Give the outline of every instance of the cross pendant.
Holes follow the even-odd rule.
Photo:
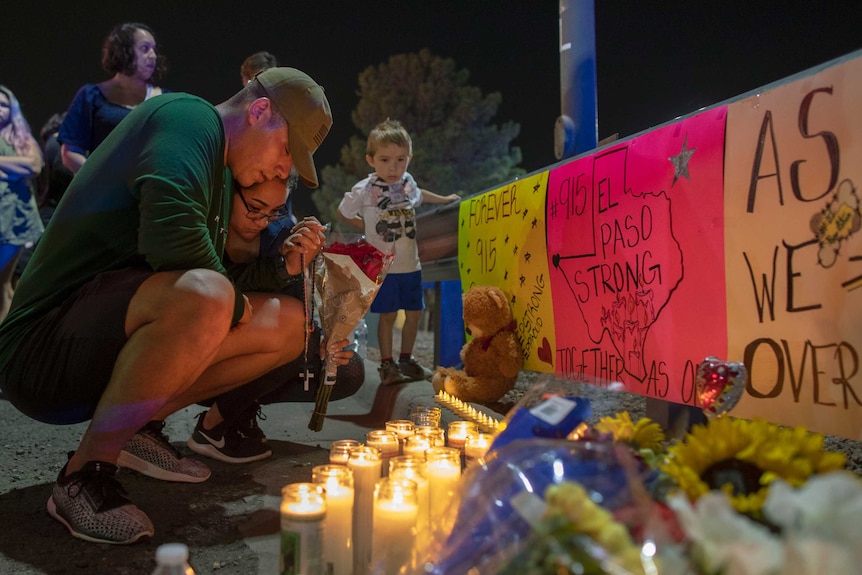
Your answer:
[[[308,391],[310,386],[311,381],[315,376],[314,372],[312,371],[306,366],[303,373],[299,376],[303,379],[304,383],[304,391]]]

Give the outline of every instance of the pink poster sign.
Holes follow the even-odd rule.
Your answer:
[[[697,366],[706,356],[725,357],[727,346],[722,165],[726,107],[719,107],[655,130],[555,168],[550,172],[546,209],[548,255],[556,331],[554,361],[555,373],[569,379],[586,379],[600,385],[623,385],[625,390],[678,403],[695,404],[694,383]]]

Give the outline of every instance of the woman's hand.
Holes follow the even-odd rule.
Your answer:
[[[291,231],[291,235],[280,246],[279,251],[285,259],[286,267],[289,274],[296,275],[302,273],[302,257],[305,256],[305,265],[310,265],[315,256],[320,252],[324,244],[326,227],[313,217],[305,217],[296,224]]]
[[[346,339],[343,339],[329,343],[328,350],[337,365],[346,365],[355,353],[352,349],[345,349],[351,343]],[[324,342],[321,342],[320,353],[323,358],[327,357],[327,350],[324,346]]]
[[[244,294],[242,294],[243,299],[244,303],[244,309],[243,314],[239,321],[237,325],[245,324],[250,322],[253,316],[253,310],[252,305],[248,297]]]
[[[0,174],[4,180],[15,181],[30,177],[38,174],[41,169],[40,163],[33,160],[33,158],[26,156],[0,156]]]

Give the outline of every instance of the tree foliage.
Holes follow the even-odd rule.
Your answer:
[[[521,161],[520,148],[509,145],[521,129],[517,123],[491,124],[501,102],[501,95],[496,92],[483,96],[479,88],[468,85],[469,73],[466,69],[456,69],[455,61],[434,56],[426,49],[417,53],[392,56],[387,62],[364,70],[359,76],[359,101],[351,119],[361,135],[354,135],[342,149],[338,166],[326,166],[321,172],[321,186],[312,196],[324,221],[337,222],[337,206],[344,194],[358,181],[367,176],[371,169],[365,160],[366,140],[373,127],[387,118],[401,121],[413,140],[413,158],[408,169],[421,187],[443,195],[457,193],[463,197],[502,183],[524,173],[518,165]]]

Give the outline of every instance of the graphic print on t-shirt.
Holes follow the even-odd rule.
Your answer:
[[[403,236],[414,240],[416,234],[415,223],[415,212],[410,206],[406,181],[387,185],[377,179],[372,185],[372,196],[376,201],[376,206],[380,211],[378,221],[375,227],[376,232],[384,242],[390,243],[394,242]]]

